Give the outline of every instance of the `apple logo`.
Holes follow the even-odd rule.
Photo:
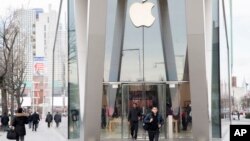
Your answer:
[[[142,3],[139,3],[137,2],[131,5],[130,10],[129,12],[132,23],[137,27],[144,26],[148,27],[152,26],[153,22],[154,24],[155,18],[152,14],[151,12],[153,7],[154,7],[154,4],[150,2],[146,2],[146,0],[143,0]]]

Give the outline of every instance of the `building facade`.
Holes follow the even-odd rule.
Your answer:
[[[43,104],[43,116],[45,116],[47,112],[54,112],[58,111],[63,112],[63,103],[67,96],[66,70],[67,64],[67,42],[66,37],[67,37],[65,25],[59,24],[58,32],[57,30],[57,24],[58,12],[51,9],[51,6],[49,6],[49,12],[39,13],[37,22],[36,23],[36,30],[37,34],[36,37],[37,39],[36,58],[42,58],[41,62],[38,61],[37,64],[43,64],[44,67],[40,74],[36,73],[34,74],[40,82],[42,82],[43,87],[40,88],[40,90],[43,90],[42,100],[40,104]],[[55,48],[55,52],[53,55],[53,48]],[[54,67],[52,66],[54,62]],[[57,33],[57,37],[55,34]],[[52,85],[54,82],[54,86]]]
[[[165,124],[161,132],[161,138],[184,138],[202,141],[207,141],[213,138],[223,138],[223,130],[222,125],[230,123],[231,111],[231,79],[230,59],[231,47],[229,35],[228,15],[230,10],[227,3],[216,0],[178,0],[174,1],[166,0],[149,0],[145,1],[121,0],[106,0],[100,1],[96,0],[86,1],[74,0],[68,2],[68,13],[69,81],[69,138],[78,138],[85,140],[125,139],[130,138],[129,129],[127,122],[128,112],[133,103],[137,103],[143,115],[147,114],[152,106],[157,106],[167,123],[169,121],[168,112],[171,108],[173,112],[173,122],[177,128],[173,136],[169,134],[168,126],[172,123]],[[139,10],[132,7],[136,3],[153,13],[152,25],[148,26],[143,19],[136,21],[132,18]],[[190,119],[187,130],[181,130],[184,128],[183,119],[184,114]],[[138,138],[145,138],[145,133],[140,125]],[[146,3],[154,6],[147,9]],[[134,22],[142,23],[138,28]],[[150,15],[145,17],[150,19]]]
[[[17,46],[22,45],[20,46],[25,46],[24,49],[25,49],[24,53],[26,65],[25,73],[26,79],[25,77],[26,89],[26,95],[30,96],[32,94],[33,70],[33,53],[35,49],[35,47],[36,41],[34,36],[35,30],[35,21],[36,23],[35,11],[31,10],[20,9],[15,12],[15,14],[21,30],[17,40]]]

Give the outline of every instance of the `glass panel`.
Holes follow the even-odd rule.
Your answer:
[[[219,1],[217,0],[213,0],[213,18],[213,31],[212,29],[213,35],[212,33],[213,37],[212,56],[212,86],[212,110],[212,134],[213,138],[220,138],[221,136],[221,124],[220,105],[220,77],[219,70],[220,72],[219,59],[219,36]]]
[[[120,88],[115,88],[119,85],[104,85],[103,88],[102,108],[101,119],[101,138],[105,139],[114,138],[119,138],[120,140],[121,136],[122,132],[121,133],[122,127],[122,118],[121,114],[122,110],[122,99],[121,92]],[[116,91],[116,93],[110,93],[110,91]]]
[[[176,65],[177,70],[178,80],[183,80],[183,76],[186,56],[187,44],[186,22],[186,17],[185,13],[186,11],[185,4],[185,0],[176,0],[172,1],[168,1],[170,18],[171,30],[172,34],[172,38],[174,49]]]
[[[230,46],[230,44],[228,49],[227,43],[226,30],[225,23],[230,22],[224,20],[223,9],[223,5],[222,1],[219,1],[219,9],[217,12],[218,15],[219,13],[219,37],[220,41],[219,44],[220,48],[219,49],[220,69],[220,95],[221,119],[221,124],[227,126],[229,126],[231,118],[231,100],[229,91],[230,89],[229,85],[230,83],[230,79],[231,79],[229,75],[230,71],[229,72],[230,67],[228,57],[229,59],[228,55],[230,54],[230,49],[229,51]],[[227,129],[223,128],[221,128],[222,138],[226,132]],[[227,7],[228,3],[225,3],[225,11],[227,15],[228,13]],[[230,32],[228,32],[228,35],[230,35]],[[228,39],[229,41],[231,40],[229,39]]]
[[[156,0],[148,0],[156,5],[152,8],[152,13],[156,20],[153,25],[149,28],[144,28],[144,35],[141,27],[137,29],[131,21],[129,13],[131,5],[137,1],[133,0],[128,0],[127,10],[126,17],[124,41],[123,48],[122,57],[121,76],[120,81],[135,81],[142,80],[143,76],[141,70],[145,69],[145,81],[160,81],[165,80],[166,77],[165,72],[165,68],[163,64],[164,61],[161,37],[160,26],[158,12],[158,4]],[[143,48],[143,37],[144,39],[144,51]],[[130,50],[134,48],[136,50]],[[144,61],[144,67],[142,66]],[[140,0],[136,2],[141,2]],[[143,56],[144,53],[144,58]]]
[[[69,103],[68,111],[69,109],[68,128],[69,138],[71,139],[80,137],[80,122],[79,115],[80,117],[79,109],[80,111],[79,91],[77,65],[77,54],[75,28],[74,9],[74,0],[70,0],[69,2],[68,0],[68,15],[69,13],[68,20],[68,82],[68,90],[69,95],[68,105]]]
[[[174,117],[177,121],[178,119],[179,128],[178,126],[179,130],[178,133],[176,133],[173,135],[177,138],[192,138],[192,109],[191,100],[190,87],[189,83],[182,83],[177,86],[177,94],[179,98],[180,112],[177,116],[175,113]]]
[[[111,57],[113,44],[115,21],[116,12],[117,0],[108,0],[107,18],[107,22],[106,35],[106,44],[105,53],[104,76],[104,82],[110,81],[109,80],[110,66],[111,61]]]
[[[128,124],[128,119],[129,111],[133,108],[133,104],[136,103],[138,110],[141,114],[142,115],[138,123],[138,131],[137,138],[140,139],[144,139],[148,138],[148,133],[144,130],[142,125],[143,121],[143,117],[151,112],[151,108],[154,106],[158,107],[159,111],[159,112],[163,117],[166,122],[166,109],[165,104],[166,106],[166,101],[161,99],[166,99],[166,95],[165,90],[166,90],[166,86],[162,84],[156,85],[133,84],[132,84],[128,85],[122,85],[123,105],[123,120],[122,137],[125,138],[131,138],[131,133],[130,128],[132,123]],[[166,124],[164,124],[164,125],[161,129],[160,139],[161,138],[166,138]]]

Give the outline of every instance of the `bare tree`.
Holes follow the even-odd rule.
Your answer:
[[[24,91],[26,87],[25,80],[26,76],[26,72],[25,72],[27,65],[25,59],[25,42],[23,45],[18,39],[18,45],[15,45],[15,46],[14,50],[13,48],[12,61],[9,66],[11,67],[9,72],[7,74],[7,78],[4,80],[8,83],[7,88],[8,93],[10,93],[12,98],[11,99],[11,107],[14,108],[14,99],[15,97],[18,108],[21,107],[21,106],[23,102],[23,97]],[[13,112],[13,109],[10,111]]]
[[[11,99],[10,101],[11,105],[11,113],[13,116],[14,108],[14,101],[16,98],[16,102],[19,108],[21,106],[23,99],[22,97],[26,86],[24,83],[25,82],[25,78],[26,72],[25,73],[26,66],[25,53],[26,39],[24,35],[20,32],[20,26],[19,22],[16,17],[15,11],[14,11],[7,17],[3,19],[4,18],[1,19],[0,28],[0,88],[2,92],[2,111],[8,113],[8,95],[10,95]]]
[[[9,71],[11,62],[12,60],[12,55],[17,36],[19,32],[19,29],[16,23],[15,24],[14,16],[12,13],[11,15],[3,19],[4,18],[1,19],[0,28],[0,54],[1,52],[0,59],[0,87],[2,94],[2,112],[4,112],[8,113],[7,93],[6,82],[7,81],[5,81]]]

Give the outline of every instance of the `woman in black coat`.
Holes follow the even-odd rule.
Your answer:
[[[152,111],[151,113],[147,114],[145,118],[144,119],[144,123],[148,124],[148,129],[149,141],[158,141],[160,132],[160,128],[161,128],[164,122],[163,118],[161,117],[163,116],[158,113],[158,109],[157,107],[153,107],[151,111]]]
[[[19,108],[16,114],[16,115],[13,120],[12,125],[13,126],[15,127],[15,131],[17,135],[17,137],[16,141],[24,141],[24,137],[26,134],[25,124],[28,124],[28,115],[24,113],[23,114],[23,109],[21,108]]]

